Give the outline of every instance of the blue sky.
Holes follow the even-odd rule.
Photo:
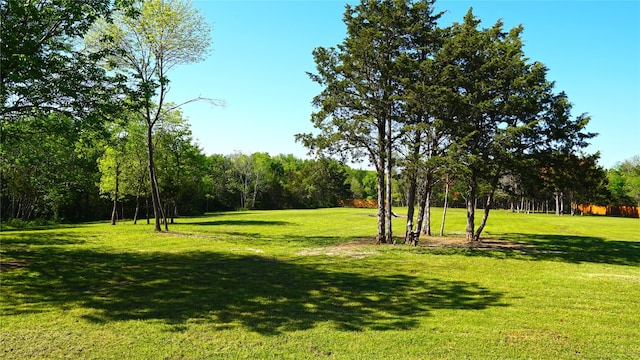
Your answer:
[[[318,46],[335,46],[345,38],[345,27],[342,21],[345,1],[326,0],[310,1],[240,1],[194,0],[193,5],[213,24],[211,53],[205,62],[176,67],[170,75],[171,83],[170,100],[179,103],[198,96],[221,99],[226,102],[226,107],[213,107],[203,102],[187,104],[182,110],[191,124],[194,136],[207,154],[230,154],[236,151],[251,153],[259,151],[275,155],[283,153],[304,157],[307,149],[294,141],[294,134],[313,131],[309,116],[314,110],[310,100],[322,90],[305,73],[316,69],[311,53]],[[484,26],[489,27],[499,19],[503,20],[507,29],[520,24],[524,26],[525,53],[531,60],[543,62],[549,69],[548,78],[556,82],[556,91],[565,91],[574,105],[573,116],[587,112],[592,118],[587,131],[599,133],[586,152],[601,152],[600,164],[607,168],[640,153],[640,1],[546,1],[442,0],[436,3],[436,9],[448,11],[439,23],[443,27],[461,19],[471,5]]]

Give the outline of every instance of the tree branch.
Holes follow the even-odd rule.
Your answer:
[[[198,97],[191,99],[177,105],[176,105],[164,110],[165,114],[172,111],[182,107],[183,106],[188,104],[191,103],[199,101],[204,101],[208,103],[213,106],[215,106],[226,107],[226,103],[225,101],[220,99],[216,99],[199,96]]]

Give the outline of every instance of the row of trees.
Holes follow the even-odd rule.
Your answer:
[[[157,231],[170,213],[174,215],[179,203],[182,209],[197,208],[198,201],[207,200],[220,208],[253,207],[310,207],[335,205],[337,197],[346,197],[343,166],[331,160],[302,161],[289,156],[271,158],[266,154],[219,156],[205,157],[191,141],[190,133],[179,112],[181,106],[192,101],[204,100],[219,104],[215,99],[197,98],[178,104],[167,103],[170,71],[176,66],[200,61],[207,55],[210,39],[209,26],[190,3],[177,0],[98,0],[86,2],[67,0],[49,0],[31,1],[1,0],[0,12],[3,38],[0,54],[0,92],[2,124],[2,218],[45,218],[77,220],[103,217],[101,194],[114,203],[111,212],[114,222],[120,206],[127,200],[135,204],[134,218],[138,217],[141,202],[151,202]]]
[[[96,0],[81,2],[70,0],[52,0],[30,1],[2,0],[0,10],[3,38],[0,51],[0,98],[2,122],[24,127],[32,119],[66,118],[77,126],[93,126],[104,134],[111,123],[142,117],[146,125],[146,159],[149,181],[149,195],[152,201],[156,230],[161,231],[159,219],[163,218],[167,229],[166,214],[161,202],[154,155],[154,127],[179,106],[168,106],[165,101],[170,87],[168,75],[175,66],[201,61],[206,57],[210,42],[210,27],[199,13],[190,3],[177,0]],[[124,148],[118,145],[110,148],[110,153],[116,153]],[[105,160],[103,167],[109,166]]]
[[[1,213],[4,220],[15,218],[24,220],[45,219],[76,221],[111,218],[114,223],[118,219],[148,219],[151,211],[146,143],[146,125],[143,119],[130,112],[133,120],[111,123],[106,133],[78,128],[71,118],[55,113],[44,118],[33,117],[14,123],[6,123],[2,129],[3,145],[0,149],[1,161]],[[194,141],[188,123],[179,111],[175,111],[158,123],[153,134],[159,188],[166,216],[201,214],[208,211],[248,208],[261,209],[335,207],[340,199],[376,199],[376,171],[353,169],[335,160],[324,158],[315,160],[299,159],[291,155],[271,156],[265,153],[217,155],[206,156]],[[621,163],[606,172],[608,180],[580,191],[575,185],[566,187],[563,195],[556,195],[555,186],[546,175],[530,181],[527,188],[520,188],[515,181],[511,190],[498,189],[494,195],[496,207],[527,211],[565,212],[564,203],[591,202],[614,205],[636,205],[640,203],[640,162],[638,155]],[[433,205],[441,206],[465,207],[466,188],[465,183],[445,176],[435,178],[430,198]],[[393,205],[407,207],[409,191],[407,177],[397,170],[393,177]],[[600,179],[605,175],[596,167],[582,167],[592,174],[581,172],[581,166],[569,172]],[[424,229],[429,229],[427,217]],[[560,199],[560,205],[555,204],[555,199]]]
[[[548,185],[559,202],[567,189],[590,188],[599,180],[571,173],[577,169],[594,167],[598,155],[585,155],[581,151],[593,135],[584,131],[589,116],[571,116],[571,103],[563,92],[555,93],[553,82],[547,79],[547,69],[542,63],[530,61],[523,52],[522,25],[505,31],[501,20],[488,28],[480,28],[480,21],[470,9],[461,22],[445,27],[437,26],[441,13],[434,13],[433,0],[362,0],[360,4],[346,7],[344,18],[348,37],[334,48],[318,47],[313,54],[318,69],[309,76],[324,89],[313,101],[318,110],[311,117],[318,132],[298,135],[298,140],[317,153],[339,154],[355,160],[368,160],[377,173],[378,225],[378,242],[394,242],[392,232],[393,175],[396,168],[404,176],[407,187],[408,220],[405,240],[416,242],[423,225],[421,220],[428,217],[429,203],[434,185],[441,179],[455,180],[466,188],[463,192],[467,210],[466,240],[479,240],[498,190],[531,195]],[[480,198],[484,211],[481,223],[475,227],[475,211]],[[415,206],[419,208],[417,223],[413,223]]]
[[[42,118],[30,118],[3,126],[3,138],[1,170],[1,213],[4,220],[12,218],[31,220],[38,218],[73,221],[104,219],[110,215],[113,223],[122,218],[134,219],[148,218],[153,212],[146,141],[146,124],[143,118],[134,112],[130,112],[128,120],[110,123],[105,132],[78,131],[70,117],[58,114]],[[157,184],[167,221],[171,224],[173,216],[200,214],[209,211],[247,208],[256,209],[307,208],[336,206],[340,199],[353,197],[350,190],[351,174],[361,174],[332,159],[303,160],[290,155],[271,156],[266,153],[218,155],[205,155],[195,142],[188,123],[179,111],[175,110],[157,122],[152,134]]]
[[[638,203],[638,158],[627,161],[606,173],[597,165],[597,156],[579,152],[592,135],[583,131],[589,117],[570,115],[571,106],[564,93],[555,93],[542,64],[529,62],[522,52],[521,27],[505,32],[500,22],[485,30],[470,10],[463,22],[439,29],[432,1],[365,1],[346,10],[347,38],[336,48],[318,48],[314,52],[318,72],[310,77],[325,88],[313,101],[319,110],[312,118],[320,133],[298,135],[309,148],[371,162],[376,171],[354,170],[326,157],[305,161],[286,154],[272,157],[264,153],[205,156],[195,143],[179,105],[167,102],[170,69],[205,58],[210,40],[208,25],[190,4],[175,0],[96,0],[81,2],[71,0],[46,0],[34,1],[0,0],[1,33],[0,64],[0,140],[1,218],[49,218],[75,221],[130,216],[137,220],[142,210],[152,208],[157,231],[174,215],[233,208],[289,208],[335,206],[339,198],[378,198],[378,240],[391,242],[392,203],[409,206],[407,239],[429,227],[430,202],[463,201],[468,211],[467,237],[478,239],[495,199],[516,208],[547,207],[563,213],[563,202]],[[485,209],[482,225],[474,233],[474,212],[477,207]],[[195,98],[186,102],[202,100],[220,104],[212,99]],[[418,217],[412,211],[418,205]]]

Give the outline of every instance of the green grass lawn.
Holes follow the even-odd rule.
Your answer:
[[[0,357],[11,359],[42,358],[218,359],[259,358],[316,359],[535,358],[640,359],[640,219],[492,212],[485,237],[510,241],[517,246],[501,248],[438,247],[425,238],[418,247],[377,245],[361,240],[375,235],[375,210],[355,209],[229,212],[178,220],[169,233],[157,234],[147,225],[96,223],[27,231],[4,229],[0,236],[2,256],[0,338]],[[463,237],[464,212],[450,209],[446,232],[449,237]],[[433,230],[438,233],[441,211],[435,208]],[[397,234],[403,233],[404,219],[398,218],[394,224]]]

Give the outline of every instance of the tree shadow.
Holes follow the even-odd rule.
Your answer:
[[[505,235],[507,239],[524,242],[535,246],[529,250],[525,251],[526,254],[536,259],[549,260],[560,260],[573,263],[578,263],[587,262],[620,265],[625,265],[636,266],[640,265],[640,242],[617,240],[609,240],[599,237],[567,235],[510,233]]]
[[[227,225],[236,226],[276,226],[291,225],[292,223],[284,221],[275,221],[253,220],[211,220],[213,221],[195,222],[189,222],[190,225],[211,226],[223,226]]]
[[[381,275],[322,269],[317,265],[260,256],[250,256],[213,252],[167,253],[116,253],[60,246],[12,247],[5,252],[12,258],[19,259],[24,265],[3,274],[4,300],[4,313],[8,315],[79,307],[93,310],[84,319],[97,323],[131,320],[159,320],[173,325],[176,331],[182,330],[188,321],[206,322],[219,329],[241,326],[262,334],[270,335],[312,328],[320,323],[329,322],[340,330],[358,331],[367,329],[384,330],[410,329],[418,325],[420,317],[428,316],[433,309],[481,310],[493,306],[504,306],[502,293],[488,290],[477,283],[420,278],[404,274]]]
[[[0,240],[0,244],[6,246],[12,245],[35,246],[67,245],[78,244],[83,244],[87,241],[76,237],[65,234],[46,232],[48,233],[40,233],[31,231],[27,233],[10,233],[11,236],[3,236]]]
[[[249,243],[257,245],[264,244],[270,244],[277,243],[282,245],[286,244],[307,247],[322,247],[334,245],[340,243],[344,243],[352,239],[348,237],[322,236],[284,235],[272,235],[266,236],[260,233],[254,232],[226,231],[222,231],[217,233],[233,238],[245,240]]]

